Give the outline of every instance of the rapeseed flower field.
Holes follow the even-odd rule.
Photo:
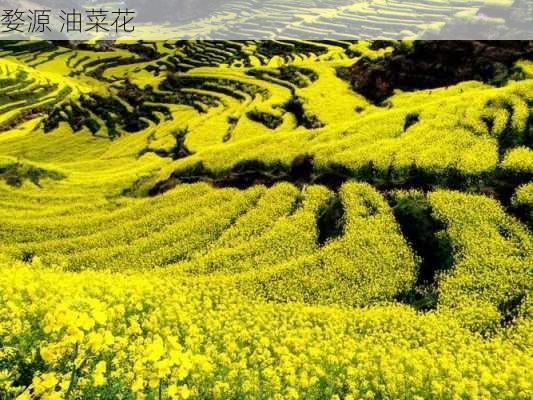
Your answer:
[[[357,91],[350,68],[359,61],[378,62],[402,51],[412,54],[418,42],[314,41],[237,42],[233,41],[121,42],[109,45],[36,42],[2,42],[0,54],[0,399],[264,399],[389,400],[531,399],[533,395],[532,329],[533,247],[533,82],[530,59],[515,59],[504,78],[466,80],[435,88],[397,88],[383,101],[373,101]]]

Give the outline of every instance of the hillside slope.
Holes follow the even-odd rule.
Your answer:
[[[2,43],[0,57],[0,309],[0,398],[53,399],[453,399],[460,398],[527,399],[531,397],[531,300],[533,255],[533,63],[527,50],[476,80],[456,79],[447,86],[403,87],[399,78],[381,99],[365,97],[356,79],[388,67],[402,54],[417,54],[427,43],[343,41],[185,42],[131,42],[60,47],[46,42]]]

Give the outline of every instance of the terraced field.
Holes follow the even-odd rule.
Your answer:
[[[31,399],[531,399],[532,335],[531,301],[533,256],[533,62],[528,53],[494,69],[494,74],[441,86],[396,89],[384,99],[371,99],[358,92],[358,71],[393,56],[417,54],[418,42],[288,41],[181,41],[177,42],[63,43],[64,47],[46,42],[2,42],[0,59],[0,399]]]
[[[195,39],[264,39],[280,38],[303,39],[328,38],[339,40],[355,38],[372,39],[407,39],[435,37],[463,39],[485,37],[504,39],[529,37],[531,33],[531,3],[521,0],[477,0],[473,1],[455,0],[428,0],[416,1],[394,0],[302,0],[294,1],[272,0],[220,1],[215,4],[196,3],[199,10],[208,9],[192,13],[185,2],[181,8],[169,9],[166,2],[155,3],[136,0],[132,5],[141,17],[164,24],[157,25],[140,23],[133,36],[154,39],[182,38]]]

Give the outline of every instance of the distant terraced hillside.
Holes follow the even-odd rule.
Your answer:
[[[529,0],[432,0],[415,1],[395,0],[300,0],[296,1],[278,0],[250,0],[242,1],[228,0],[206,1],[202,0],[186,1],[161,0],[93,1],[87,5],[75,0],[58,1],[41,0],[20,5],[12,2],[4,2],[4,9],[19,8],[26,12],[21,32],[4,30],[2,38],[12,40],[41,38],[59,40],[99,40],[120,38],[134,40],[261,40],[282,39],[316,40],[325,37],[336,40],[367,39],[405,40],[424,39],[461,39],[465,40],[484,39],[528,39],[533,32],[532,5]],[[88,18],[82,18],[83,29],[79,32],[73,30],[67,31],[60,16],[62,10],[74,10],[83,14],[91,11],[95,7],[100,7],[106,16],[102,21],[99,29],[91,26]],[[30,10],[49,9],[51,32],[32,32],[29,26]],[[131,11],[131,19],[120,20],[128,27],[116,25],[114,17],[119,9]]]
[[[170,22],[171,25],[158,26],[155,30],[148,27],[139,27],[145,36],[155,38],[167,31],[174,31],[174,37],[198,39],[258,39],[285,38],[315,39],[325,37],[337,39],[365,38],[386,39],[437,37],[442,34],[449,38],[511,37],[515,35],[527,37],[526,31],[531,33],[531,5],[523,0],[459,1],[438,0],[412,1],[378,0],[367,1],[355,0],[332,1],[304,0],[288,2],[284,0],[227,1],[209,5],[197,4],[196,18],[190,16],[195,14],[187,4],[173,8],[166,3],[150,7],[148,2],[138,1],[131,4],[138,8],[139,14],[157,23]]]
[[[76,43],[2,42],[0,48],[0,310],[0,382],[0,398],[85,399],[344,399],[528,399],[532,389],[530,361],[533,246],[533,63],[530,42],[510,44],[372,41],[277,41],[197,41]],[[454,63],[442,65],[451,52]],[[441,54],[425,59],[427,50]]]

